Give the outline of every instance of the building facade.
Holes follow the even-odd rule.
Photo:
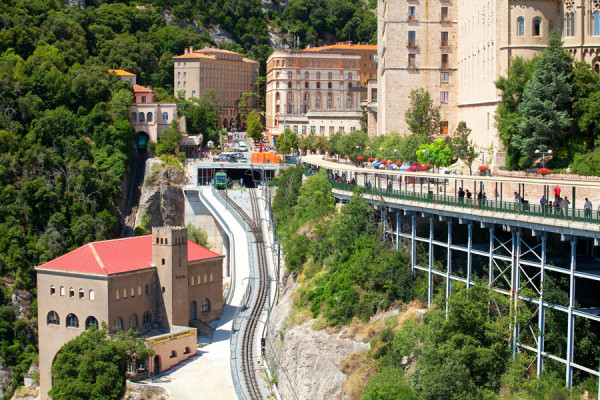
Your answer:
[[[258,110],[258,87],[254,85],[259,73],[259,63],[253,60],[244,57],[240,54],[231,51],[208,47],[197,50],[190,47],[185,49],[184,55],[174,56],[174,96],[181,94],[185,99],[205,97],[209,92],[217,91],[220,104],[219,116],[225,128],[238,127],[242,122],[239,116],[238,101],[242,98],[242,94],[251,93],[257,95],[248,99],[248,110]]]
[[[369,79],[376,79],[377,73],[377,63],[376,59],[377,51],[377,45],[372,45],[354,44],[351,42],[345,42],[332,45],[305,49],[308,52],[323,52],[334,51],[341,54],[356,55],[360,55],[359,70],[360,87],[367,87],[367,83]]]
[[[91,326],[99,327],[105,321],[111,333],[132,328],[147,338],[147,344],[157,352],[152,359],[139,365],[140,369],[157,374],[196,354],[196,325],[216,319],[222,313],[223,305],[222,294],[223,256],[187,240],[187,229],[183,227],[153,228],[152,235],[90,243],[37,267],[39,359],[41,395],[43,400],[50,398],[46,395],[52,386],[51,367],[57,353],[64,344]]]
[[[519,56],[528,59],[540,54],[547,44],[550,31],[555,28],[561,30],[565,49],[571,53],[577,61],[587,62],[600,72],[600,0],[436,0],[424,2],[413,0],[380,0],[378,27],[378,135],[387,134],[394,131],[404,134],[408,133],[404,121],[404,114],[410,104],[407,94],[414,88],[422,87],[429,91],[437,105],[441,105],[443,118],[448,124],[442,133],[452,133],[458,121],[465,121],[472,130],[472,138],[482,150],[502,151],[493,117],[500,100],[500,94],[493,83],[501,76],[505,76],[512,58]],[[448,68],[436,68],[439,59],[444,67],[444,54],[447,54]],[[445,47],[445,37],[449,41]]]
[[[169,128],[169,126],[174,120],[178,119],[177,112],[177,103],[162,103],[154,102],[153,95],[153,90],[149,87],[145,87],[135,84],[133,85],[134,95],[134,102],[131,107],[130,121],[138,136],[145,134],[149,141],[158,142],[158,138],[161,132]],[[185,120],[182,118],[180,121],[179,131],[185,131]]]
[[[272,143],[287,128],[299,134],[310,133],[329,135],[339,130],[348,132],[360,129],[361,103],[361,93],[366,93],[366,88],[361,88],[361,55],[330,50],[313,51],[308,50],[300,51],[274,51],[267,61],[266,104],[266,135]]]
[[[442,124],[441,134],[446,134],[456,126],[457,83],[457,18],[458,8],[455,1],[437,0],[423,2],[411,0],[381,0],[378,9],[378,93],[378,135],[396,132],[402,135],[410,134],[404,116],[410,104],[410,94],[412,90],[422,88],[428,91],[436,104],[441,106]]]

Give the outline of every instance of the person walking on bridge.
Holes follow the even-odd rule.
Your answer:
[[[555,203],[560,201],[560,196],[561,190],[559,186],[558,185],[554,188],[555,202]]]
[[[592,206],[591,200],[590,202],[588,198],[585,198],[584,208],[585,218],[587,220],[591,220]]]

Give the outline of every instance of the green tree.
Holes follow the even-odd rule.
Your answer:
[[[414,134],[426,137],[429,142],[433,141],[433,138],[440,134],[441,121],[440,106],[435,106],[429,92],[422,88],[412,90],[409,96],[410,100],[410,105],[405,114],[405,119],[410,131]]]
[[[522,153],[518,165],[523,168],[529,166],[535,156],[533,152],[537,149],[544,151],[551,149],[558,153],[558,149],[565,144],[565,140],[571,131],[572,125],[571,110],[572,106],[571,95],[573,74],[572,59],[563,48],[560,31],[554,29],[550,35],[548,46],[541,55],[531,79],[527,82],[523,94],[523,100],[519,107],[519,111],[523,119],[518,125],[519,135],[512,138],[513,145]]]
[[[200,245],[206,248],[210,248],[208,241],[207,233],[201,226],[197,226],[190,223],[187,224],[188,235],[188,239],[195,243]]]
[[[460,121],[457,128],[452,137],[450,145],[455,155],[466,164],[469,168],[470,175],[472,175],[472,165],[478,154],[473,143],[469,138],[471,133],[471,129],[467,127],[466,122]]]
[[[183,136],[179,129],[179,125],[177,120],[170,123],[169,128],[163,131],[159,134],[159,138],[158,142],[156,146],[156,154],[159,156],[166,154],[175,155],[181,141],[182,136]]]
[[[276,146],[278,153],[283,154],[288,154],[294,149],[298,148],[299,142],[297,134],[293,132],[289,129],[285,129],[285,134],[277,136],[276,142]]]
[[[154,352],[146,347],[144,339],[136,338],[134,331],[124,332],[119,332],[115,335],[109,337],[107,328],[104,323],[100,330],[92,327],[64,345],[58,354],[52,368],[53,386],[49,393],[52,398],[58,400],[80,400],[91,399],[110,400],[122,397],[125,392],[125,386],[127,366],[138,361],[146,361]]]
[[[513,138],[520,135],[518,128],[519,123],[523,120],[519,110],[519,106],[522,101],[523,92],[527,83],[535,70],[538,57],[531,60],[525,60],[521,57],[517,57],[512,60],[507,73],[507,77],[501,76],[495,83],[496,87],[501,91],[501,102],[498,107],[494,116],[499,135],[506,152],[506,159],[505,164],[508,169],[518,169],[521,154],[519,148],[515,147],[513,143]]]
[[[247,135],[256,142],[258,142],[262,140],[264,136],[264,127],[260,120],[260,115],[255,111],[251,111],[248,116],[246,121],[247,129]]]
[[[418,161],[421,163],[429,163],[432,165],[439,167],[446,167],[450,165],[454,156],[454,153],[452,148],[446,145],[445,139],[439,139],[427,145],[421,145],[416,153]]]

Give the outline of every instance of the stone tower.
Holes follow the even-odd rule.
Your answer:
[[[187,228],[183,227],[172,226],[170,227],[154,227],[152,231],[152,262],[156,265],[158,280],[158,294],[157,298],[161,298],[164,305],[164,313],[160,313],[166,321],[160,321],[161,326],[170,328],[174,325],[185,326],[189,325],[188,279],[188,261]]]

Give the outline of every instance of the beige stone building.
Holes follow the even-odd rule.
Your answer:
[[[220,102],[219,116],[225,128],[240,126],[239,111],[236,104],[244,93],[251,93],[258,94],[258,88],[254,84],[259,74],[259,63],[234,52],[210,47],[197,50],[191,47],[185,49],[184,55],[174,56],[174,92],[175,96],[182,94],[185,99],[194,98],[201,98],[212,91],[217,91]],[[249,109],[257,110],[259,105],[255,96],[249,103]]]
[[[415,89],[423,88],[429,92],[436,104],[440,105],[443,123],[441,134],[446,134],[455,128],[456,122],[457,87],[458,43],[457,39],[458,11],[456,1],[440,0],[417,1],[413,0],[380,0],[378,11],[378,85],[377,92],[378,112],[377,119],[379,135],[395,132],[405,135],[410,133],[405,122],[404,114],[410,103],[409,98],[410,92]]]
[[[51,386],[51,367],[57,353],[65,343],[90,327],[106,323],[111,333],[121,330],[134,329],[147,338],[147,343],[157,354],[132,368],[131,373],[142,372],[157,374],[196,354],[196,327],[215,319],[222,313],[223,305],[223,256],[187,240],[187,229],[183,227],[153,228],[152,235],[90,243],[37,267],[38,319],[40,381],[42,399],[46,400]]]
[[[555,27],[562,31],[565,48],[578,60],[587,62],[600,72],[600,0],[433,0],[424,2],[413,0],[380,0],[378,27],[378,135],[387,134],[394,131],[404,134],[408,133],[404,121],[404,113],[410,104],[407,95],[415,87],[425,87],[442,108],[443,119],[448,121],[447,132],[452,133],[458,121],[465,121],[472,130],[475,143],[482,149],[502,150],[494,123],[494,116],[500,97],[494,83],[500,75],[505,75],[512,58],[519,56],[530,58],[541,53],[547,44],[549,32]],[[446,69],[443,55],[447,54],[448,65]],[[449,40],[445,46],[445,36]]]
[[[267,61],[266,104],[266,133],[271,143],[287,128],[299,134],[313,134],[328,135],[338,131],[348,132],[360,129],[361,100],[366,94],[366,88],[361,87],[362,54],[327,50],[311,51],[310,49],[299,51],[274,51]]]
[[[158,138],[160,133],[168,128],[173,120],[178,119],[177,112],[177,103],[162,103],[154,102],[153,95],[153,90],[149,87],[144,87],[133,83],[134,97],[134,102],[131,107],[130,121],[138,136],[142,135],[146,135],[149,141],[158,142]],[[182,116],[178,130],[185,131],[185,121]]]

